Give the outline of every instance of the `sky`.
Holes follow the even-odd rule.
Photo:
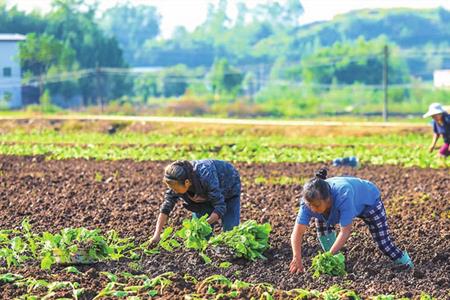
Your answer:
[[[450,0],[300,0],[304,8],[304,13],[300,20],[300,24],[307,24],[315,21],[330,20],[336,15],[348,12],[355,9],[376,8],[395,8],[399,7],[414,8],[436,8],[440,6],[450,10]],[[207,12],[207,7],[209,2],[217,3],[217,0],[127,0],[133,4],[145,4],[155,6],[162,16],[161,29],[163,38],[169,38],[175,27],[181,25],[185,27],[190,31],[200,24],[205,20]],[[49,11],[51,0],[6,0],[8,5],[17,5],[19,9],[29,11],[35,8],[45,11]],[[125,0],[100,0],[100,9],[104,10]],[[236,13],[235,5],[239,0],[229,0],[229,14],[232,18]],[[244,0],[248,7],[253,7],[259,3],[266,3],[271,0]],[[282,3],[287,0],[278,0]]]

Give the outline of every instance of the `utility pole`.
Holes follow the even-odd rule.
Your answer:
[[[388,122],[388,54],[389,56],[388,50],[388,46],[386,45],[385,44],[383,53],[384,52],[383,77],[384,100],[383,111],[383,118],[384,122]]]

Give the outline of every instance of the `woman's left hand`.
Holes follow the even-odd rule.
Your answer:
[[[214,212],[208,217],[207,222],[211,225],[217,222],[220,218],[220,216],[216,213]]]

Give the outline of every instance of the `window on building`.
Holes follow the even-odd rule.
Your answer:
[[[12,99],[12,95],[13,96],[11,92],[5,91],[7,92],[4,92],[3,96],[3,100],[7,101],[8,102]]]
[[[3,69],[3,77],[11,77],[12,75],[12,69],[10,67],[6,67],[4,68]]]

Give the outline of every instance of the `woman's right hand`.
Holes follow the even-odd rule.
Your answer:
[[[303,272],[304,270],[301,258],[298,258],[294,257],[291,262],[290,265],[290,269],[289,269],[291,273],[293,273],[298,274]]]
[[[154,245],[158,244],[158,243],[160,240],[160,235],[154,235],[150,241],[150,245]]]

